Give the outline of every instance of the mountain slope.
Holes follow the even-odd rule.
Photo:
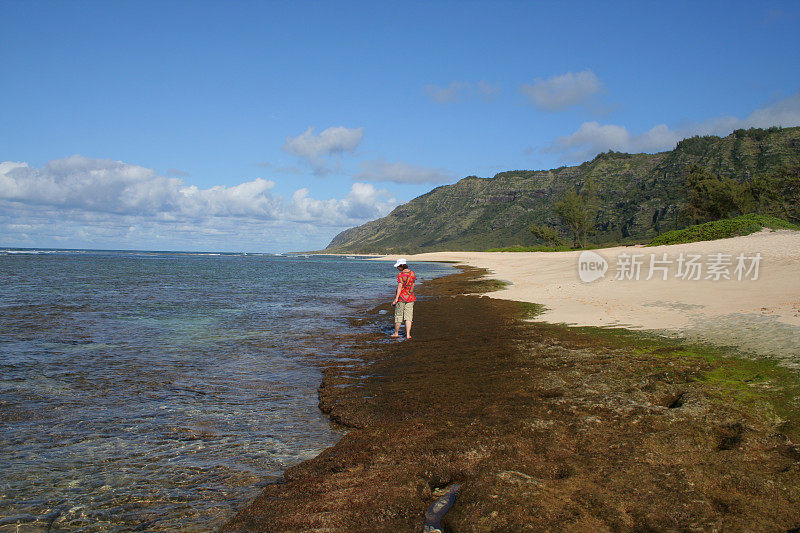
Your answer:
[[[541,171],[512,171],[499,173],[492,178],[467,177],[454,184],[439,187],[398,207],[385,217],[342,232],[331,241],[325,251],[352,253],[403,253],[444,250],[476,250],[515,245],[532,246],[540,243],[529,231],[530,224],[547,224],[559,228],[566,237],[568,232],[555,215],[553,206],[566,191],[581,187],[588,179],[594,183],[600,203],[593,242],[645,241],[664,231],[682,228],[692,224],[683,214],[686,203],[686,177],[694,164],[723,177],[743,182],[758,176],[800,168],[800,127],[738,130],[723,138],[713,136],[695,137],[681,141],[673,151],[651,154],[603,153],[581,165]]]

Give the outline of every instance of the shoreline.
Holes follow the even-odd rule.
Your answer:
[[[721,346],[734,347],[742,352],[781,358],[787,366],[800,367],[800,261],[800,232],[788,230],[764,231],[746,236],[684,244],[649,247],[627,246],[591,250],[608,261],[608,270],[603,278],[589,283],[581,281],[578,274],[578,262],[581,251],[549,252],[431,252],[406,256],[409,261],[452,261],[489,270],[492,276],[510,284],[488,295],[494,298],[533,303],[544,306],[544,312],[535,320],[571,326],[593,326],[647,331],[697,342],[707,342]],[[678,256],[696,254],[706,259],[719,253],[732,256],[728,269],[732,279],[705,279],[705,270],[699,280],[676,278]],[[616,279],[615,265],[620,254],[643,254],[643,262],[640,280]],[[738,253],[749,257],[760,253],[758,279],[737,280],[734,273]],[[647,281],[650,254],[670,260],[667,280],[661,279],[661,272]],[[374,259],[389,259],[394,256],[382,256]]]
[[[635,333],[569,327],[522,320],[530,305],[466,294],[492,287],[477,269],[462,268],[463,272],[423,283],[414,341],[375,345],[376,332],[345,340],[359,364],[327,366],[319,392],[320,408],[334,420],[351,428],[339,442],[316,457],[287,470],[281,482],[267,486],[257,499],[231,519],[222,530],[421,530],[425,511],[451,482],[464,486],[443,524],[448,528],[477,530],[533,528],[542,529],[741,528],[787,530],[800,524],[800,450],[789,435],[797,434],[797,422],[785,418],[770,394],[789,371],[767,363],[743,362],[667,340],[649,340]],[[384,303],[356,320],[376,327],[386,320]],[[796,390],[787,391],[794,402]]]

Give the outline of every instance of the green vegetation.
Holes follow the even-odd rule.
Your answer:
[[[800,395],[800,377],[797,372],[782,366],[772,359],[766,358],[753,359],[739,356],[721,349],[708,346],[693,346],[689,345],[668,355],[673,356],[705,359],[710,364],[708,369],[698,377],[708,385],[707,391],[720,400],[742,404],[752,410],[757,411],[781,424],[783,431],[795,437],[800,436],[800,416],[798,416],[797,406]]]
[[[675,371],[674,364],[688,358],[703,362],[703,368],[696,378],[706,384],[705,390],[713,397],[725,402],[734,402],[742,405],[766,418],[774,421],[781,431],[793,438],[800,438],[800,370],[784,367],[776,360],[766,357],[753,358],[730,349],[708,344],[692,343],[679,339],[666,338],[652,334],[620,328],[580,327],[541,323],[536,323],[537,327],[545,331],[550,338],[562,339],[585,344],[586,348],[601,346],[664,359],[664,372]],[[528,318],[528,313],[525,308],[520,308],[520,318]]]
[[[752,208],[753,199],[749,194],[748,185],[727,177],[721,177],[701,167],[695,165],[690,170],[686,180],[687,190],[687,202],[686,211],[690,219],[696,223],[709,220],[716,220],[749,212]]]
[[[760,213],[772,215],[792,221],[800,223],[800,166],[792,168],[779,168],[759,175],[748,181],[748,192],[753,202],[753,210]]]
[[[748,213],[759,213],[800,220],[800,215],[797,211],[800,198],[800,170],[792,170],[785,168],[777,168],[770,172],[760,174],[754,177],[746,177],[738,182],[735,178],[721,176],[695,165],[690,170],[686,180],[687,200],[685,211],[689,218],[696,223],[727,218]]]
[[[546,243],[550,246],[555,247],[563,246],[563,242],[557,229],[551,226],[543,225],[532,225],[530,229],[532,234]]]
[[[514,246],[499,248],[492,248],[484,251],[491,252],[557,252],[574,250],[570,247],[565,245],[555,247],[553,246],[518,246]]]
[[[560,249],[562,236],[573,235],[573,244],[586,247],[649,242],[663,233],[706,222],[752,213],[777,217],[800,224],[800,127],[737,130],[727,137],[703,136],[682,140],[673,151],[651,154],[628,154],[609,151],[577,166],[538,171],[517,170],[500,173],[491,178],[467,177],[452,185],[441,186],[398,207],[387,216],[341,233],[332,240],[326,251],[349,253],[407,253],[448,250],[539,249],[543,246]]]
[[[555,211],[564,223],[569,227],[573,234],[573,243],[575,247],[580,246],[587,247],[588,241],[588,234],[593,231],[599,208],[599,202],[592,182],[588,181],[584,183],[581,191],[569,190],[555,205]]]
[[[546,246],[542,245],[538,246],[518,246],[513,246],[498,248],[491,248],[483,251],[492,252],[561,252],[574,251],[576,248],[567,245],[555,246]],[[603,248],[604,244],[599,243],[595,244],[590,244],[581,249],[596,249]]]
[[[547,307],[541,304],[526,302],[515,302],[519,307],[519,317],[523,319],[533,319],[547,311],[548,309]]]
[[[775,229],[787,229],[800,230],[800,226],[772,216],[755,214],[751,213],[734,218],[714,221],[692,226],[684,229],[667,232],[653,239],[648,246],[668,245],[720,239],[751,234],[766,228]]]
[[[465,294],[480,294],[502,290],[511,285],[507,281],[495,279],[481,279],[473,281],[469,291],[465,292]]]

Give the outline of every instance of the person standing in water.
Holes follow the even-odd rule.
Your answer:
[[[399,258],[394,265],[399,271],[397,278],[398,283],[396,293],[392,305],[395,306],[395,330],[391,337],[395,338],[399,338],[399,329],[402,322],[405,322],[406,330],[406,339],[411,339],[411,331],[413,316],[413,304],[416,299],[414,292],[414,283],[416,279],[415,273],[409,269],[404,258]]]

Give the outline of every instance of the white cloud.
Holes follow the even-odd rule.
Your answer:
[[[756,127],[762,128],[774,126],[800,126],[800,92],[786,98],[758,109],[743,119],[731,116],[721,116],[704,121],[672,129],[665,124],[659,124],[640,134],[633,134],[624,126],[608,124],[603,126],[597,122],[585,122],[572,134],[555,139],[544,151],[559,154],[562,161],[580,161],[588,159],[600,152],[611,150],[635,153],[664,151],[673,149],[680,140],[696,135],[728,135],[733,129]]]
[[[490,100],[496,98],[500,92],[499,86],[489,83],[485,81],[481,81],[476,84],[470,82],[460,81],[454,81],[445,87],[441,87],[434,85],[425,85],[424,90],[430,99],[440,104],[444,104],[464,101],[478,99]]]
[[[443,170],[418,166],[413,166],[403,162],[388,162],[381,159],[367,161],[360,163],[360,171],[355,177],[362,180],[376,182],[415,183],[415,184],[430,183],[445,183],[452,180],[453,176],[449,173]]]
[[[299,157],[310,164],[315,174],[322,175],[330,171],[325,157],[340,155],[346,152],[353,153],[362,140],[364,133],[364,128],[348,128],[339,126],[325,129],[318,135],[314,135],[314,128],[310,127],[303,133],[296,137],[287,137],[283,147],[284,151]]]
[[[287,208],[288,217],[294,222],[311,222],[315,223],[324,222],[329,225],[345,225],[354,220],[367,220],[382,217],[397,205],[395,199],[389,197],[389,193],[385,189],[378,190],[373,185],[355,182],[352,186],[350,191],[344,199],[316,200],[309,197],[309,190],[304,188],[295,191]]]
[[[424,89],[427,95],[434,101],[441,104],[450,103],[459,101],[463,97],[463,93],[469,85],[465,82],[453,81],[446,87],[441,87],[434,85],[426,85]]]
[[[46,205],[84,211],[123,214],[174,216],[186,219],[213,216],[250,216],[264,218],[276,218],[278,205],[269,192],[275,183],[260,178],[231,187],[218,186],[203,190],[193,186],[185,186],[181,179],[163,177],[154,170],[117,161],[93,159],[75,155],[64,159],[51,161],[40,169],[31,168],[25,163],[0,162],[0,199],[28,204]]]
[[[602,125],[597,122],[584,122],[573,134],[555,139],[545,151],[563,154],[562,160],[569,161],[585,160],[601,152],[612,150],[628,152],[652,152],[664,150],[669,146],[673,147],[680,139],[677,133],[671,130],[664,124],[658,125],[639,135],[632,135],[624,126],[614,125]]]
[[[354,183],[345,198],[322,200],[313,199],[307,189],[299,189],[288,202],[273,193],[274,182],[259,178],[231,186],[216,186],[205,190],[185,183],[180,178],[167,178],[150,169],[117,161],[92,159],[76,156],[52,161],[40,168],[32,168],[27,163],[0,162],[0,244],[7,246],[55,246],[59,243],[67,243],[71,246],[200,249],[273,249],[282,242],[286,242],[284,249],[320,247],[337,231],[387,214],[396,204],[387,191],[377,189],[370,184]]]
[[[476,86],[476,90],[478,94],[487,99],[491,99],[496,98],[499,94],[501,90],[498,85],[489,83],[485,81],[480,81]]]
[[[561,110],[567,107],[585,103],[602,89],[602,81],[589,69],[579,72],[570,72],[545,79],[537,78],[533,84],[523,84],[519,90],[535,105],[541,109],[549,111]]]
[[[769,127],[774,125],[781,126],[793,126],[800,125],[800,91],[786,98],[764,107],[756,110],[752,113],[743,121],[743,125],[738,127]]]

